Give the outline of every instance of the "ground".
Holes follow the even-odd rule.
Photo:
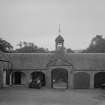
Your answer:
[[[59,89],[45,89],[47,88],[39,89],[32,89],[21,87],[13,87],[9,88],[4,88],[0,90],[0,105],[105,105],[105,103],[104,90],[97,89],[93,90],[94,89],[87,89],[89,90],[85,89],[77,90],[78,89],[73,90]]]

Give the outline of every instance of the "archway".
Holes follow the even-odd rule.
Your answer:
[[[61,68],[57,68],[57,69],[52,70],[51,77],[52,77],[51,81],[52,79],[52,88],[68,88],[68,71],[65,69]]]
[[[39,79],[41,80],[41,85],[42,87],[46,85],[45,74],[44,73],[40,71],[35,71],[37,72],[33,72],[31,73],[31,77],[32,81]]]
[[[99,72],[95,74],[94,79],[94,88],[98,88],[103,84],[105,84],[105,72]]]
[[[25,77],[26,79],[26,76],[24,72],[13,72],[12,75],[12,84],[17,85],[24,85],[26,81]]]
[[[74,88],[77,89],[88,89],[90,85],[90,75],[88,73],[82,72],[77,72],[79,73],[75,73],[74,76]]]

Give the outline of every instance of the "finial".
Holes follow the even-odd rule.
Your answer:
[[[61,32],[60,27],[60,23],[59,26],[59,35]]]

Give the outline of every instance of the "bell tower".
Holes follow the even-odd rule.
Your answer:
[[[55,43],[56,51],[63,49],[64,49],[64,39],[61,35],[60,26],[59,24],[59,34],[57,38],[55,39]]]

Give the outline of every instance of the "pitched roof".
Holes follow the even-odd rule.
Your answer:
[[[68,54],[68,59],[70,59],[73,65],[75,71],[76,70],[105,70],[105,53],[71,53],[73,54]]]
[[[1,50],[0,52],[0,68],[7,69],[11,66],[10,65],[8,61],[7,57]]]
[[[52,54],[50,53],[11,53],[9,54],[8,52],[7,57],[8,55],[8,59],[11,63],[12,67],[12,69],[37,69],[46,68],[47,62],[48,64],[49,59]]]
[[[45,69],[46,67],[46,66],[52,58],[54,54],[55,53],[11,53],[9,54],[5,54],[8,56],[8,60],[12,63],[12,68],[15,69]],[[70,53],[66,55],[66,57],[68,61],[69,62],[73,65],[73,69],[76,70],[105,70],[105,54],[103,53]],[[64,59],[63,61],[65,61]]]
[[[58,50],[57,52],[54,53],[56,54],[53,54],[48,63],[48,66],[72,66],[71,62],[70,64],[70,58],[69,60],[67,54],[63,53],[65,52],[60,53]]]

